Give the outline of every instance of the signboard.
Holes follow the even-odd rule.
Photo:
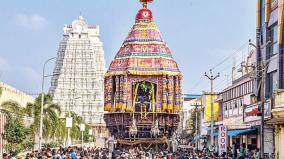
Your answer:
[[[261,119],[261,117],[256,115],[258,114],[258,105],[256,104],[252,105],[249,105],[245,107],[244,114],[244,122],[251,122],[256,121]]]
[[[211,120],[211,115],[212,117],[211,110],[211,95],[205,95],[205,97],[203,97],[203,101],[205,105],[202,105],[205,107],[204,114],[205,112],[204,118],[205,122],[210,122]],[[214,101],[216,100],[218,96],[217,95],[213,95],[212,97],[213,101],[213,111],[214,111],[213,113],[214,121],[217,121],[218,120],[219,112],[219,103]]]
[[[256,104],[252,105],[249,105],[245,107],[244,114],[244,122],[254,122],[260,120],[261,120],[261,116],[257,116],[258,112],[259,114],[258,105]],[[264,103],[264,118],[266,119],[271,118],[271,102],[272,101],[268,100]]]
[[[225,152],[227,152],[227,130],[226,126],[221,125],[220,127],[219,125],[219,130],[218,141],[219,151],[219,155],[221,155]]]
[[[89,133],[87,134],[92,135],[93,135],[93,130],[91,129],[89,129]]]
[[[271,116],[271,104],[270,100],[267,100],[264,104],[264,118],[267,118],[265,119],[269,118],[270,120]]]
[[[85,131],[85,124],[80,124],[80,131]]]
[[[66,126],[67,128],[71,128],[72,126],[72,117],[67,117],[66,120]]]

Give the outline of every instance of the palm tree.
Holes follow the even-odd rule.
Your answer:
[[[67,136],[67,133],[66,122],[65,118],[61,118],[63,119],[60,119],[56,128],[55,135],[53,136],[59,140],[59,141],[64,142]]]
[[[81,136],[80,128],[79,126],[82,122],[83,124],[83,119],[82,117],[77,115],[76,113],[72,112],[71,111],[71,116],[73,119],[73,121],[71,130],[71,134],[70,134],[72,139],[75,140],[79,140]]]
[[[60,120],[59,115],[60,117],[61,110],[60,106],[57,104],[53,103],[52,98],[53,97],[49,94],[45,95],[44,96],[43,115],[43,137],[48,138],[54,137],[54,136]],[[38,132],[39,131],[40,123],[41,102],[41,93],[35,100],[35,101],[33,104],[29,103],[27,105],[27,114],[32,115],[34,118],[34,122],[32,125],[33,130],[34,132]]]
[[[5,112],[8,116],[9,117],[13,116],[11,115],[16,115],[16,116],[20,115],[21,116],[25,115],[26,109],[22,107],[21,106],[18,102],[10,100],[8,101],[6,101],[1,104],[1,108],[3,112]]]
[[[2,110],[7,113],[10,117],[12,113],[13,114],[24,116],[25,115],[34,118],[34,122],[31,126],[32,129],[34,133],[38,132],[39,131],[40,123],[41,101],[41,95],[40,95],[36,98],[34,103],[28,103],[25,107],[21,107],[20,104],[14,101],[9,101],[3,102],[0,107],[4,109]],[[44,99],[43,118],[43,135],[45,138],[49,138],[54,136],[60,120],[59,117],[61,110],[59,105],[52,102],[52,98],[51,95],[47,94],[48,95],[44,95]]]

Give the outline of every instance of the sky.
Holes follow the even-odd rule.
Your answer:
[[[10,0],[8,1],[0,0],[0,17],[1,21],[0,28],[0,80],[13,86],[18,89],[31,94],[38,94],[41,89],[42,66],[46,59],[56,56],[60,41],[62,38],[64,24],[71,24],[74,19],[81,15],[88,21],[89,25],[100,25],[101,39],[104,45],[106,64],[107,68],[126,37],[131,28],[134,23],[136,14],[141,5],[137,0],[41,0]],[[183,74],[183,93],[200,93],[203,91],[208,91],[210,87],[210,81],[204,77],[204,72],[208,71],[213,68],[213,75],[220,71],[220,76],[216,81],[216,90],[220,90],[229,83],[229,79],[230,69],[234,61],[236,61],[247,52],[248,39],[255,37],[256,0],[156,0],[148,6],[153,12],[154,20],[158,25],[164,39],[168,44]],[[51,74],[54,67],[54,61],[47,65],[47,74]],[[50,83],[50,79],[46,79],[44,89],[48,90]]]

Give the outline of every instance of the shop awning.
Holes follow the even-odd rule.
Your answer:
[[[244,135],[248,135],[253,133],[258,130],[251,128],[250,129],[246,129],[234,130],[228,130],[228,132],[227,132],[229,136],[233,136]]]
[[[273,118],[269,120],[265,123],[272,125],[283,124],[284,124],[284,118]]]

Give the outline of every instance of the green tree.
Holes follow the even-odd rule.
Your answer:
[[[12,114],[16,115],[20,115],[22,116],[26,114],[26,108],[22,107],[21,106],[18,102],[10,100],[8,101],[6,101],[1,104],[2,111],[3,111],[9,116],[13,115]]]
[[[50,138],[55,136],[55,133],[57,128],[60,121],[60,118],[59,118],[61,111],[61,109],[59,105],[54,103],[53,102],[52,96],[50,94],[46,94],[45,96],[44,94],[43,115],[43,137],[46,138]],[[32,125],[33,132],[35,133],[39,131],[40,124],[41,102],[41,94],[36,98],[34,103],[28,103],[27,105],[27,109],[26,113],[34,118],[34,122]]]
[[[16,154],[28,148],[32,145],[30,140],[31,129],[24,126],[23,121],[21,117],[13,117],[8,120],[10,121],[6,123],[4,128],[5,130],[4,137],[7,142],[8,142],[5,146],[7,151],[10,152],[12,152]]]
[[[189,124],[189,128],[192,129],[192,135],[197,133],[198,126],[196,129],[196,118],[199,122],[201,118],[200,117],[200,109],[193,109],[191,110],[190,111],[190,117]],[[197,111],[197,115],[196,117],[196,113]]]
[[[85,123],[82,117],[78,115],[74,112],[70,112],[70,115],[72,118],[72,126],[70,129],[70,136],[74,144],[75,143],[81,143],[82,133],[80,130],[80,124]],[[68,129],[66,127],[66,116],[67,118],[69,114],[67,113],[66,112],[65,118],[60,120],[58,127],[56,130],[55,137],[60,141],[58,142],[63,142],[66,140],[67,136]],[[83,133],[83,138],[84,142],[88,142],[91,141],[91,137],[93,136],[89,135],[89,131],[91,128],[91,126],[87,124],[85,124],[85,130]]]
[[[83,138],[84,142],[88,142],[92,141],[92,135],[89,135],[89,131],[91,128],[92,127],[88,124],[86,124],[85,131],[83,133]]]
[[[55,135],[55,136],[59,142],[64,143],[64,142],[67,137],[67,132],[66,123],[66,119],[64,118],[62,119],[60,119],[56,128]]]
[[[71,111],[71,116],[73,119],[72,127],[71,130],[71,134],[70,134],[72,139],[75,140],[80,140],[81,136],[80,128],[80,124],[83,123],[83,119],[82,117],[77,115],[76,113],[72,112]]]

